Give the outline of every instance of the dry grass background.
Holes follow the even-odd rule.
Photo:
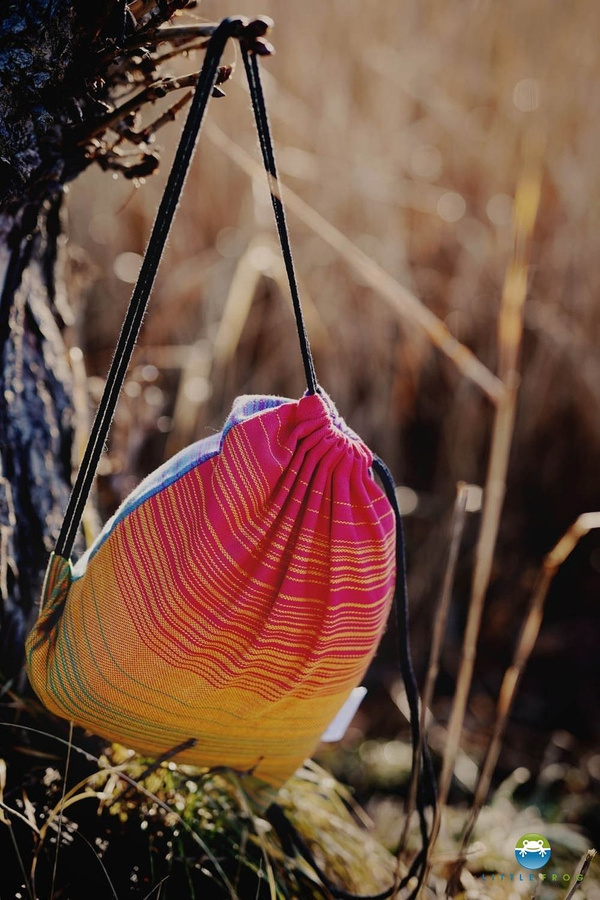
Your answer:
[[[272,15],[277,55],[263,66],[282,179],[296,194],[423,303],[494,374],[508,367],[498,349],[509,345],[520,361],[515,431],[509,462],[506,496],[483,617],[478,657],[462,746],[478,762],[492,726],[496,697],[541,561],[578,515],[600,507],[600,305],[597,138],[600,102],[597,44],[600,10],[594,0],[448,3],[435,0],[360,3],[355,0],[280,4],[206,1],[193,14],[208,22],[236,13]],[[255,391],[297,396],[304,390],[290,307],[282,282],[266,187],[237,166],[222,135],[258,159],[240,59],[225,99],[213,102],[113,431],[99,496],[107,514],[140,477],[182,445],[220,427],[235,394]],[[351,252],[343,256],[291,212],[290,224],[320,381],[351,426],[389,463],[403,489],[416,664],[422,677],[431,640],[431,622],[443,579],[457,482],[485,484],[495,404],[397,305]],[[552,763],[576,770],[585,783],[566,785],[567,797],[597,790],[600,666],[599,616],[600,540],[591,535],[580,542],[551,585],[545,620],[507,732],[499,771],[505,774],[522,765],[541,773]],[[180,122],[157,136],[164,149],[162,170],[139,188],[92,170],[70,188],[69,231],[75,263],[92,269],[93,281],[77,306],[77,339],[84,351],[92,393],[98,393],[163,184]],[[444,744],[469,598],[479,523],[477,491],[472,491],[436,694],[434,741]],[[393,641],[388,638],[371,677],[372,701],[348,735],[348,757],[337,763],[369,792],[372,786],[354,756],[363,738],[394,738],[404,722],[394,703]],[[541,184],[539,197],[527,200],[533,230],[516,252],[528,281],[519,354],[519,308],[497,325],[506,277],[515,261],[514,199],[519,186]],[[200,58],[193,54],[181,63],[183,72],[197,68]],[[598,828],[600,814],[588,812],[588,826]],[[373,741],[361,758],[377,753]]]

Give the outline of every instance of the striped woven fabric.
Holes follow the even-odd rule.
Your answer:
[[[27,643],[28,669],[33,688],[48,708],[95,733],[154,757],[193,737],[198,743],[177,757],[183,763],[248,770],[271,785],[279,785],[311,754],[325,729],[361,679],[375,651],[386,622],[395,582],[395,526],[392,508],[373,477],[371,452],[341,420],[327,396],[317,393],[295,401],[274,397],[239,397],[221,433],[190,446],[144,480],[113,517],[86,555],[75,566],[54,554],[47,573],[41,613]]]

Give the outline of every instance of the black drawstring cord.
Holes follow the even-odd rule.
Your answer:
[[[420,770],[417,795],[417,801],[422,847],[413,860],[408,872],[398,884],[377,895],[355,895],[334,886],[319,866],[310,849],[278,804],[272,804],[267,811],[267,817],[277,832],[287,853],[292,849],[297,852],[309,863],[324,886],[336,900],[385,900],[407,885],[413,877],[417,875],[417,883],[410,895],[410,900],[416,898],[423,882],[429,838],[425,811],[426,805],[435,805],[436,783],[428,747],[424,744],[422,765],[416,754],[420,739],[419,694],[411,658],[409,639],[409,618],[403,531],[401,517],[393,477],[385,464],[376,456],[373,462],[373,468],[381,480],[386,495],[393,509],[396,523],[396,579],[394,599],[398,633],[400,665],[410,711],[410,722],[413,751],[413,767],[418,766]]]
[[[277,187],[277,193],[273,189],[273,184],[269,184],[272,203],[291,294],[307,384],[308,394],[316,394],[318,387],[315,371],[304,320],[294,266],[284,207],[281,198],[281,190],[277,172],[274,151],[258,63],[256,54],[248,52],[247,48],[242,44],[241,50],[248,81],[263,161],[268,174]]]
[[[425,853],[425,848],[422,848],[413,861],[408,872],[397,886],[393,885],[384,891],[375,895],[353,894],[335,886],[320,867],[316,861],[311,851],[296,829],[286,816],[284,811],[279,805],[274,803],[266,810],[266,817],[273,827],[281,841],[285,853],[291,857],[296,851],[311,867],[323,885],[335,900],[386,900],[405,887],[415,875],[420,866],[424,869]],[[410,900],[415,897],[420,887],[422,879],[421,875],[417,886],[410,896]]]
[[[420,721],[419,694],[411,656],[409,636],[409,616],[403,529],[393,476],[388,468],[379,457],[374,457],[373,468],[381,480],[386,495],[394,511],[396,523],[396,583],[394,599],[398,632],[400,665],[410,712],[410,723],[413,751],[413,767],[420,767],[417,795],[417,804],[422,842],[423,865],[420,872],[418,884],[412,896],[416,896],[425,873],[425,858],[429,840],[425,810],[426,805],[436,805],[436,782],[428,746],[424,743],[422,761],[417,758],[416,753],[420,740]]]
[[[267,52],[262,37],[268,25],[265,19],[249,23],[243,17],[231,17],[222,21],[211,37],[192,101],[147,247],[137,282],[133,291],[82,462],[69,500],[54,553],[64,558],[70,557],[76,536],[139,332],[158,268],[182,191],[209,100],[216,81],[219,63],[229,37],[239,37],[241,45],[265,167],[270,177],[277,179],[274,153],[255,51],[249,56],[253,41],[257,52]],[[318,387],[303,317],[282,200],[271,191],[274,212],[290,287],[309,393],[316,393]]]
[[[103,392],[77,478],[68,503],[59,537],[54,552],[64,558],[69,558],[94,478],[141,325],[160,261],[181,194],[207,106],[217,77],[218,66],[228,38],[242,32],[248,21],[238,17],[222,20],[210,39],[201,71],[165,190],[163,194],[138,278],[130,301]]]

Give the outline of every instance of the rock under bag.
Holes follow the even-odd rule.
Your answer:
[[[47,575],[42,613],[27,643],[28,669],[35,691],[49,709],[97,733],[155,757],[192,737],[197,744],[178,756],[181,762],[246,770],[273,784],[280,784],[312,753],[318,740],[365,672],[385,627],[395,583],[395,523],[393,509],[372,474],[372,454],[339,417],[328,397],[318,393],[295,401],[269,397],[239,397],[221,433],[191,445],[145,479],[123,504],[84,557],[74,566],[55,554]]]

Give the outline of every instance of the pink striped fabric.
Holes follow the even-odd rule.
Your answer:
[[[197,744],[180,756],[183,762],[248,770],[271,784],[281,784],[314,749],[318,739],[364,674],[385,627],[395,583],[395,528],[393,510],[371,472],[372,453],[340,418],[328,397],[319,393],[294,401],[271,397],[239,397],[222,433],[189,447],[142,482],[108,524],[93,547],[75,567],[56,557],[47,581],[44,608],[28,644],[30,678],[38,694],[52,710],[98,733],[155,756],[192,737]]]

